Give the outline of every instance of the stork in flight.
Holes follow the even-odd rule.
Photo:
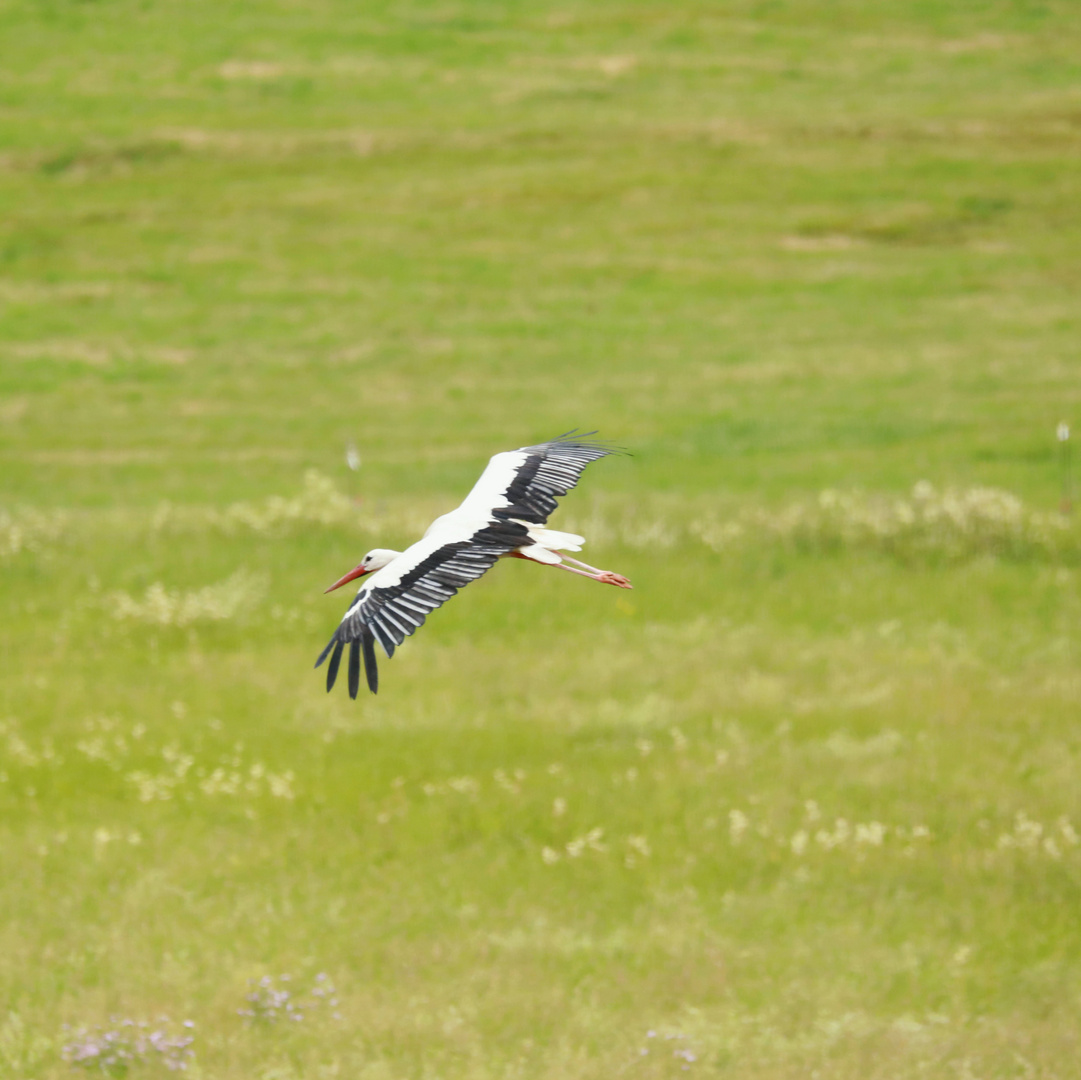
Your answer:
[[[581,435],[571,432],[547,442],[495,455],[459,508],[436,519],[421,539],[403,552],[373,548],[359,564],[325,591],[330,592],[361,576],[368,576],[315,665],[317,669],[329,655],[327,692],[334,686],[345,645],[349,645],[348,681],[350,698],[357,698],[362,651],[368,687],[375,694],[379,688],[375,646],[377,640],[389,659],[404,639],[423,624],[427,615],[493,566],[502,556],[526,559],[623,588],[633,588],[625,576],[595,568],[558,552],[582,550],[583,536],[543,528],[557,504],[557,499],[574,487],[587,464],[621,450]]]

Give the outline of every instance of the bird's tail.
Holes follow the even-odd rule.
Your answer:
[[[580,535],[534,526],[529,526],[529,537],[538,545],[551,551],[565,550],[574,551],[581,551],[586,539]]]

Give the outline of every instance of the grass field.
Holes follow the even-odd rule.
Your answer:
[[[1081,1077],[1081,524],[1059,511],[1064,476],[1056,423],[1081,424],[1081,9],[1067,0],[640,0],[455,2],[0,0],[0,1076],[38,1080],[97,1073],[247,1080],[736,1077],[740,1078]],[[489,456],[579,426],[633,451],[593,465],[552,524],[587,533],[586,559],[632,577],[630,594],[519,563],[502,564],[440,612],[382,671],[381,694],[353,702],[310,669],[348,600],[321,591],[372,546],[403,547],[464,494]]]

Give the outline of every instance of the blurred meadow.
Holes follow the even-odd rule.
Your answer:
[[[340,0],[0,0],[0,1076],[42,1080],[86,1074],[268,1080],[1017,1077],[1081,1077],[1081,524],[1064,510],[1062,420],[1081,425],[1081,8],[1068,0],[402,0],[388,5]],[[403,547],[464,495],[490,455],[578,427],[633,451],[593,465],[551,523],[587,534],[586,560],[632,577],[633,594],[510,561],[455,598],[383,668],[380,695],[352,701],[311,668],[349,599],[321,592],[372,546]]]

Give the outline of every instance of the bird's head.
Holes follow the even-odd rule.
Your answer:
[[[383,568],[398,557],[402,553],[388,549],[373,549],[365,555],[362,561],[353,569],[324,591],[328,593],[346,584],[350,581]]]

